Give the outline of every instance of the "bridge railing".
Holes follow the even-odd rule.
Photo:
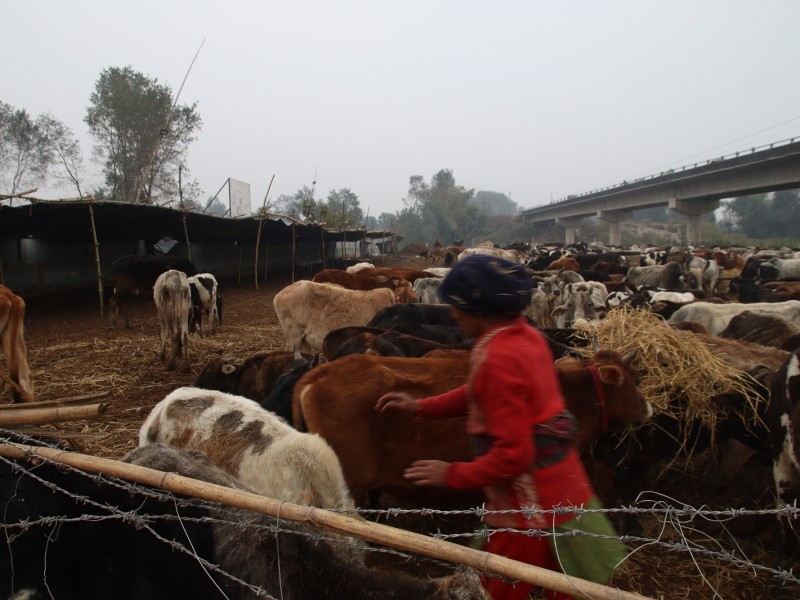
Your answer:
[[[789,138],[784,140],[750,148],[733,153],[676,168],[670,169],[642,177],[599,188],[578,194],[569,195],[565,198],[550,201],[547,206],[558,204],[568,205],[587,197],[598,193],[617,189],[634,184],[650,181],[658,178],[700,168],[726,160],[730,160],[783,146],[790,145],[800,140],[800,138]],[[539,207],[533,207],[531,210]]]

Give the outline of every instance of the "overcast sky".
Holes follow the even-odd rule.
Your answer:
[[[190,150],[188,166],[207,197],[216,193],[229,177],[250,183],[253,210],[261,205],[273,174],[272,199],[312,184],[316,173],[315,198],[325,198],[331,189],[350,188],[371,216],[402,210],[410,176],[420,174],[427,181],[442,168],[451,169],[458,185],[504,193],[524,208],[744,149],[800,135],[800,4],[797,0],[541,1],[286,1],[184,1],[48,0],[4,3],[0,100],[36,116],[47,111],[68,125],[80,140],[87,163],[91,157],[91,140],[83,120],[95,84],[103,68],[129,66],[177,91],[197,51],[203,44],[179,98],[179,104],[196,104],[205,125]],[[61,197],[45,187],[36,196]]]

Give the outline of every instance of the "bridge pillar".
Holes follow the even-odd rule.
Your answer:
[[[561,224],[565,227],[565,244],[570,245],[575,243],[575,231],[577,227],[582,221],[582,217],[556,217],[554,222]]]
[[[683,200],[672,197],[669,201],[669,208],[687,217],[687,242],[692,245],[699,245],[701,241],[700,236],[700,224],[702,215],[713,211],[720,207],[720,203],[718,199],[703,198],[690,200]]]
[[[604,210],[602,209],[597,211],[597,216],[610,224],[610,238],[609,242],[611,246],[621,247],[621,232],[620,223],[631,218],[633,211],[631,210]]]

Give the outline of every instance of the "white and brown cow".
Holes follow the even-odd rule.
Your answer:
[[[332,284],[301,280],[289,285],[275,295],[273,305],[278,319],[290,348],[308,352],[322,352],[325,337],[332,330],[349,326],[365,326],[379,310],[395,304],[395,296],[391,289],[382,288],[365,291],[351,290]]]
[[[170,446],[204,451],[216,465],[259,493],[270,498],[329,509],[343,509],[354,513],[354,505],[346,485],[338,458],[329,445],[318,435],[299,432],[282,419],[260,407],[256,402],[243,397],[212,390],[184,386],[172,392],[154,407],[140,428],[139,446],[160,443]]]
[[[12,389],[12,402],[18,402],[33,399],[33,384],[27,358],[27,350],[23,335],[24,331],[24,324],[25,304],[24,300],[7,287],[0,285],[0,338],[7,363],[10,378],[25,394],[21,394],[16,390]]]
[[[169,356],[167,370],[173,370],[180,359],[183,363],[183,370],[188,373],[189,367],[188,349],[189,341],[189,318],[192,306],[190,286],[186,274],[180,271],[171,269],[159,275],[154,287],[154,297],[157,309],[161,334],[161,344],[159,358],[163,361]]]

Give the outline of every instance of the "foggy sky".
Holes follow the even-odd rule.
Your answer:
[[[70,126],[80,141],[87,166],[91,164],[91,140],[83,121],[93,88],[103,68],[127,66],[169,85],[176,94],[198,48],[203,45],[179,98],[179,104],[195,104],[205,124],[189,153],[188,166],[208,198],[230,177],[251,183],[252,209],[260,207],[272,176],[271,200],[315,183],[315,198],[325,198],[331,189],[350,188],[371,216],[402,210],[410,175],[421,174],[427,181],[442,168],[451,169],[458,185],[507,194],[524,208],[800,134],[800,3],[793,0],[718,0],[525,2],[429,1],[200,2],[84,0],[78,3],[47,1],[4,3],[3,57],[0,61],[1,100],[34,116],[48,112]],[[71,194],[44,186],[36,196],[56,198]],[[84,189],[102,181],[96,167]]]

